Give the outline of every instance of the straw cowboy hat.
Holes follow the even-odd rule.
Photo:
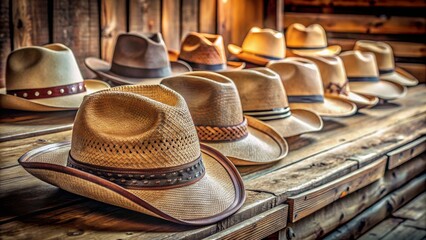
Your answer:
[[[379,73],[375,59],[375,54],[368,52],[362,52],[355,50],[357,51],[347,51],[340,54],[340,58],[342,59],[349,82],[350,89],[354,92],[366,95],[375,96],[387,100],[399,98],[405,95],[407,91],[406,87],[396,83],[379,79]]]
[[[313,111],[322,116],[337,117],[341,117],[353,115],[358,110],[355,104],[349,101],[339,98],[324,96],[324,91],[320,73],[318,68],[314,62],[306,59],[294,57],[290,57],[283,60],[271,62],[266,66],[280,75],[281,80],[287,93],[289,105],[292,109],[304,109]]]
[[[118,36],[115,47],[112,62],[111,64],[101,59],[92,57],[86,58],[85,63],[87,67],[93,71],[100,77],[119,85],[126,84],[158,84],[162,78],[186,72],[191,71],[191,67],[187,64],[181,61],[170,62],[165,44],[160,33],[156,33],[149,35],[142,35],[135,33],[126,33]]]
[[[0,108],[33,111],[50,111],[73,110],[78,109],[85,95],[110,87],[107,83],[95,80],[84,80],[81,74],[74,56],[71,50],[67,47],[61,44],[50,44],[41,47],[37,46],[20,48],[10,53],[7,59],[6,68],[6,89],[0,89]]]
[[[242,180],[233,164],[224,156],[216,150],[204,145],[200,146],[195,128],[185,101],[179,94],[163,86],[156,85],[144,86],[139,85],[117,87],[91,95],[84,100],[75,120],[71,142],[51,144],[28,152],[19,159],[19,163],[31,174],[40,179],[67,191],[103,202],[182,224],[197,225],[210,224],[221,220],[237,211],[244,202],[245,192]]]
[[[287,28],[286,35],[286,39],[288,54],[292,56],[296,55],[303,56],[310,56],[314,55],[319,56],[333,56],[339,54],[341,51],[341,47],[337,45],[328,46],[326,33],[324,29],[321,25],[317,24],[313,24],[307,27],[299,23],[294,23]]]
[[[164,79],[161,83],[180,93],[185,99],[187,103],[196,127],[200,141],[218,150],[228,157],[236,165],[254,165],[271,163],[280,160],[287,155],[288,149],[286,141],[273,128],[258,120],[243,115],[241,104],[235,84],[228,78],[216,73],[200,71]]]
[[[227,61],[225,52],[223,39],[221,35],[191,32],[185,38],[182,42],[180,51],[178,54],[178,59],[184,61],[190,65],[194,71],[219,71],[233,69],[243,69],[245,66],[245,64],[241,62],[235,62]]]
[[[378,103],[379,99],[373,96],[365,95],[358,94],[351,91],[346,74],[344,65],[341,59],[336,56],[326,57],[316,56],[311,57],[306,57],[315,63],[319,68],[326,96],[333,97],[341,98],[352,102],[356,104],[358,108],[372,107]]]
[[[219,73],[230,78],[235,84],[238,90],[244,114],[251,116],[263,121],[274,128],[284,137],[289,137],[299,135],[303,133],[318,131],[322,129],[323,122],[317,114],[311,111],[300,109],[290,109],[285,91],[278,74],[267,68],[254,68],[237,71],[226,71]]]
[[[238,58],[245,61],[264,66],[271,60],[280,60],[284,58],[286,50],[285,43],[284,34],[278,31],[271,29],[262,29],[257,27],[253,27],[247,34],[243,42],[241,47],[233,44],[229,44],[228,47],[229,52],[234,55]]]
[[[418,80],[412,75],[406,71],[401,68],[395,66],[393,51],[390,45],[384,42],[380,42],[364,40],[360,40],[355,43],[354,50],[358,50],[364,52],[371,52],[375,55],[380,75],[380,79],[391,81],[405,86],[414,86],[418,84]]]

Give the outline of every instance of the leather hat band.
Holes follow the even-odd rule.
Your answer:
[[[377,77],[348,77],[349,82],[378,82],[379,80],[379,78]]]
[[[95,175],[121,186],[125,188],[141,189],[146,188],[175,188],[192,184],[202,178],[205,173],[205,168],[201,156],[194,161],[181,166],[157,169],[140,169],[134,170],[115,168],[109,168],[96,166],[83,163],[76,160],[69,154],[68,157],[67,166],[73,168]]]
[[[27,99],[38,99],[58,97],[76,94],[86,92],[86,88],[85,87],[84,82],[81,82],[77,83],[45,88],[28,89],[12,90],[7,90],[7,94]]]
[[[121,65],[113,62],[111,65],[111,69],[110,71],[119,75],[120,75],[133,78],[158,78],[170,76],[172,73],[170,66],[167,66],[160,68],[147,69],[143,68],[138,68],[127,66]]]
[[[187,63],[194,69],[200,70],[217,71],[221,70],[225,70],[227,67],[226,63],[220,64],[204,64],[192,62],[184,59],[179,58],[179,60],[185,61]]]
[[[396,70],[394,69],[381,69],[383,70],[379,70],[379,74],[387,74],[392,73]]]
[[[243,122],[237,125],[220,127],[216,126],[196,126],[197,133],[200,141],[215,142],[232,141],[240,140],[248,135],[248,128],[247,119],[244,118]]]
[[[260,120],[270,120],[283,119],[288,117],[291,116],[291,112],[289,107],[284,107],[286,108],[278,108],[270,110],[249,111],[244,111],[244,114],[254,117]]]
[[[295,95],[291,96],[288,96],[288,101],[291,103],[311,103],[324,102],[324,98],[323,95]]]

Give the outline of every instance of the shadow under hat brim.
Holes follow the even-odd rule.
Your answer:
[[[419,83],[418,79],[414,77],[414,76],[403,69],[399,67],[396,67],[394,72],[386,74],[382,74],[380,75],[380,79],[394,82],[400,84],[404,86],[414,86],[418,84]]]
[[[349,87],[353,92],[365,95],[374,96],[386,100],[391,100],[403,97],[407,93],[407,88],[399,84],[385,80],[381,80],[376,82],[349,82]]]
[[[321,116],[332,117],[343,117],[350,116],[356,113],[357,109],[356,105],[349,101],[337,98],[324,97],[324,102],[306,103],[289,103],[291,109],[303,109],[312,111],[316,113]]]
[[[300,135],[304,133],[319,131],[323,128],[323,121],[319,115],[311,111],[300,109],[291,109],[291,114],[288,118],[272,120],[263,121],[272,127],[283,137],[289,137],[296,136]]]
[[[249,134],[241,140],[222,142],[203,142],[203,143],[216,149],[226,156],[236,165],[256,165],[273,163],[282,159],[288,154],[288,143],[280,135],[277,131],[265,123],[254,118],[246,116],[248,124],[248,130]]]
[[[141,84],[145,85],[152,84],[159,84],[161,80],[165,77],[169,77],[183,73],[192,71],[191,67],[186,63],[182,61],[170,62],[171,69],[172,73],[170,76],[166,76],[157,78],[135,78],[123,76],[110,71],[111,67],[111,64],[101,59],[91,57],[85,59],[85,65],[91,70],[97,74],[100,78],[114,82],[120,84],[128,84],[132,85]]]
[[[215,150],[207,146],[201,146],[203,163],[205,167],[205,175],[195,183],[177,188],[161,189],[128,189],[90,173],[73,168],[67,166],[67,158],[71,147],[70,142],[56,144],[52,144],[30,151],[19,159],[20,164],[31,174],[44,181],[67,191],[103,202],[182,224],[193,225],[204,225],[213,223],[221,220],[237,211],[242,205],[245,199],[245,192],[242,180],[237,170],[227,158]],[[198,197],[188,197],[194,195]]]
[[[35,99],[27,99],[7,94],[0,94],[0,108],[19,110],[28,111],[55,111],[74,110],[78,109],[83,100],[85,96],[94,92],[110,88],[108,84],[102,81],[96,80],[91,80],[83,80],[86,88],[86,92],[64,96],[58,97]]]
[[[350,91],[349,91],[347,95],[339,94],[324,94],[328,97],[333,98],[338,98],[346,100],[356,104],[357,108],[369,108],[374,106],[379,103],[379,99],[378,97],[365,95],[360,94]]]
[[[341,47],[338,45],[332,45],[322,49],[288,49],[292,54],[300,56],[333,56],[338,55],[341,51]]]
[[[244,52],[242,48],[238,46],[233,44],[229,44],[228,47],[229,52],[235,56],[239,59],[258,65],[264,66],[270,62],[272,60],[270,59],[246,52]]]
[[[208,71],[217,72],[226,71],[237,70],[241,70],[245,68],[246,64],[243,62],[231,61],[227,61],[226,67],[225,69],[217,70],[213,71],[213,70],[200,69],[193,67],[192,68],[193,71]]]

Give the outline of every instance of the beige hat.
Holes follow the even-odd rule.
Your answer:
[[[324,29],[321,25],[317,24],[313,24],[307,27],[299,23],[294,23],[287,28],[286,34],[287,52],[292,56],[296,55],[303,56],[310,56],[314,55],[319,56],[331,56],[339,54],[341,50],[341,47],[337,45],[328,46],[326,33]]]
[[[358,50],[364,52],[371,52],[375,55],[380,75],[380,79],[391,81],[405,86],[414,86],[418,84],[418,80],[412,75],[406,71],[401,68],[395,66],[393,51],[390,45],[384,42],[371,41],[367,40],[360,40],[355,43],[354,50]]]
[[[209,71],[219,71],[233,69],[243,69],[245,66],[245,64],[241,62],[235,62],[227,61],[224,46],[223,37],[220,35],[193,32],[188,34],[182,42],[180,52],[178,58],[186,62],[191,66],[193,70],[200,71],[206,70]]]
[[[126,33],[118,35],[114,51],[113,58],[111,64],[101,59],[92,57],[86,58],[85,63],[87,67],[93,71],[100,77],[119,85],[126,84],[158,84],[162,78],[186,72],[191,71],[191,67],[187,64],[181,61],[170,62],[165,44],[160,33],[156,33],[148,35],[143,35],[135,33]]]
[[[20,48],[10,53],[7,60],[6,67],[6,89],[0,89],[0,108],[31,111],[50,111],[73,110],[78,109],[84,97],[88,94],[104,89],[109,88],[109,85],[101,81],[93,80],[85,80],[84,81],[72,51],[67,47],[61,44],[51,44],[40,47],[36,46]]]
[[[264,66],[271,60],[279,60],[284,58],[286,50],[285,43],[284,34],[278,31],[271,29],[262,29],[257,27],[253,27],[247,34],[243,42],[241,47],[233,44],[229,44],[228,47],[229,52],[234,55],[238,58],[245,61]]]
[[[379,79],[379,73],[375,59],[375,54],[368,52],[361,52],[357,50],[355,51],[349,51],[343,52],[340,56],[344,64],[346,73],[349,81],[349,85],[351,90],[357,93],[378,97],[382,99],[389,100],[399,98],[405,95],[407,90],[406,87],[396,83]]]
[[[244,202],[245,192],[242,180],[237,170],[229,160],[216,150],[204,145],[200,146],[195,128],[185,101],[179,94],[163,86],[153,85],[149,86],[126,86],[114,88],[91,95],[84,100],[75,120],[71,142],[51,144],[28,152],[19,159],[19,163],[32,175],[46,182],[70,192],[110,204],[182,224],[197,225],[210,224],[221,220],[237,211]]]
[[[379,100],[377,97],[366,95],[366,96],[352,92],[350,88],[346,74],[344,65],[342,61],[339,57],[335,56],[325,57],[317,56],[307,57],[307,58],[315,63],[319,68],[326,96],[333,97],[341,98],[352,102],[356,104],[358,108],[371,107],[377,104]]]
[[[241,104],[235,84],[228,78],[216,73],[200,71],[169,78],[165,78],[161,83],[175,90],[183,96],[187,103],[196,127],[200,141],[218,150],[233,161],[234,165],[251,165],[271,163],[282,159],[287,155],[288,149],[286,141],[273,128],[258,120],[243,115]]]
[[[324,91],[320,73],[318,67],[311,61],[303,58],[291,57],[280,61],[272,61],[266,66],[279,74],[282,82],[287,93],[289,105],[292,109],[304,109],[313,111],[317,113],[321,116],[340,117],[353,115],[357,110],[356,104],[340,98],[332,98],[324,95]]]
[[[290,109],[285,91],[278,74],[267,68],[254,68],[236,71],[226,71],[219,73],[230,78],[235,84],[238,90],[244,114],[251,116],[263,121],[274,128],[284,137],[289,137],[299,135],[303,133],[318,131],[322,129],[323,122],[317,114],[311,111],[300,109]]]

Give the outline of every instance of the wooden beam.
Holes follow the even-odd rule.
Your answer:
[[[101,58],[111,63],[116,39],[119,34],[127,31],[126,1],[106,0],[102,0],[101,3]]]
[[[180,0],[164,0],[162,4],[162,21],[161,19],[162,26],[161,30],[166,45],[168,49],[173,50],[180,50],[180,31],[181,27],[180,16],[181,12],[180,11]]]
[[[267,28],[271,28],[279,31],[283,31],[282,25],[283,21],[283,0],[264,0],[264,18],[263,23],[264,21],[263,27]]]
[[[216,32],[217,7],[217,1],[213,0],[200,0],[199,5],[199,26],[200,32],[205,33],[211,33],[215,34]]]
[[[424,192],[418,196],[410,202],[398,210],[392,213],[392,216],[396,218],[406,219],[413,220],[418,220],[425,215],[426,215],[425,210],[424,212],[426,201],[426,193]],[[423,227],[426,228],[426,226]]]
[[[151,32],[151,33],[156,32],[161,32],[161,1],[157,0],[129,0],[129,31],[132,32],[146,33]]]
[[[392,169],[402,164],[425,151],[426,149],[426,136],[424,136],[412,142],[411,143],[387,153],[388,158],[389,156],[388,169]]]
[[[181,27],[181,34],[179,40],[180,42],[188,33],[193,32],[199,32],[199,20],[198,22],[200,9],[199,6],[199,1],[197,0],[182,0],[181,5],[182,3],[181,12],[182,15],[181,20],[182,18]]]
[[[9,5],[10,1],[0,1],[0,56],[0,88],[6,87],[5,86],[5,81],[6,61],[7,57],[9,54],[11,50],[11,42],[13,38],[11,38],[10,29],[9,29],[11,24],[9,20],[9,13],[10,7]]]

